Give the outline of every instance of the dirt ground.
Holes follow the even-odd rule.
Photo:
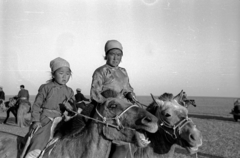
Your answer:
[[[13,116],[12,116],[8,119],[7,124],[3,124],[3,122],[5,118],[5,114],[0,113],[0,131],[2,131],[11,133],[22,136],[26,136],[25,135],[28,131],[29,128],[28,127],[22,128],[18,127],[16,123],[15,125],[15,121]]]

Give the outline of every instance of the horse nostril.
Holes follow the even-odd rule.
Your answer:
[[[195,141],[196,140],[194,135],[192,134],[190,134],[189,138],[191,139],[189,140]]]
[[[142,120],[142,122],[152,122],[152,119],[149,117],[144,117]]]

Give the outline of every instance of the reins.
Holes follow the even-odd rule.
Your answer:
[[[102,121],[97,120],[100,122],[107,125],[107,126],[111,126],[119,130],[122,129],[128,129],[136,131],[135,130],[135,129],[127,127],[125,127],[121,124],[120,119],[120,117],[130,109],[133,107],[137,107],[139,106],[134,104],[130,106],[123,111],[118,115],[117,116],[112,118],[108,118],[103,116],[98,112],[97,107],[96,110],[97,114],[104,120]],[[117,126],[115,125],[106,123],[107,120],[116,120],[117,124]]]
[[[126,129],[132,130],[135,131],[135,129],[128,127],[123,126],[120,121],[120,117],[130,109],[133,107],[137,107],[139,106],[134,104],[130,106],[123,111],[118,115],[116,117],[110,118],[102,116],[97,109],[97,108],[95,109],[97,114],[102,118],[102,121],[88,116],[86,115],[81,114],[71,110],[67,110],[75,114],[73,117],[76,117],[74,116],[79,115],[88,119],[95,121],[95,122],[103,124],[110,127],[116,128],[117,130]],[[117,124],[118,125],[110,124],[106,122],[108,120],[116,120]]]

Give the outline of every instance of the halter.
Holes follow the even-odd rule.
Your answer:
[[[177,125],[172,125],[165,121],[166,120],[160,119],[161,124],[160,122],[160,127],[168,134],[174,139],[177,139],[177,136],[181,134],[182,127],[183,128],[187,123],[192,122],[194,122],[189,118],[187,117],[185,118],[176,124]],[[168,132],[167,130],[162,127],[165,127],[173,130],[173,133]]]
[[[105,117],[101,115],[97,109],[96,107],[96,110],[97,114],[101,117],[103,121],[102,122],[108,126],[110,125],[111,126],[119,130],[121,129],[128,128],[126,129],[136,130],[128,127],[124,127],[120,121],[120,117],[129,110],[134,107],[138,107],[138,105],[134,104],[130,106],[123,111],[118,115],[116,117],[110,118]],[[117,124],[117,126],[115,125],[106,123],[107,120],[116,120]]]
[[[164,120],[160,119],[161,123],[160,126],[164,131],[166,133],[170,135],[173,139],[177,139],[177,135],[178,134],[179,136],[181,133],[181,131],[184,126],[188,123],[191,122],[193,123],[192,119],[191,119],[187,117],[185,118],[175,125],[172,125],[167,122]],[[173,133],[168,132],[167,130],[162,127],[166,127],[172,129],[173,129]],[[195,157],[198,158],[198,156],[197,151]],[[178,133],[176,135],[176,131],[178,131]]]

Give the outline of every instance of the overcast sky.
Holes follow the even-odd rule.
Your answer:
[[[31,95],[35,95],[40,85],[50,79],[50,69],[49,64],[51,60],[57,57],[62,57],[69,61],[73,74],[68,84],[74,90],[79,87],[85,95],[89,95],[93,71],[105,63],[104,57],[104,46],[107,40],[114,39],[119,40],[123,46],[123,58],[120,66],[126,68],[130,78],[130,82],[137,95],[148,95],[152,93],[157,96],[165,92],[176,94],[183,89],[190,96],[240,97],[240,0],[234,0],[118,0],[33,0],[2,0],[0,4],[0,84],[7,95],[13,95],[18,93],[20,84],[24,84],[29,91]]]

